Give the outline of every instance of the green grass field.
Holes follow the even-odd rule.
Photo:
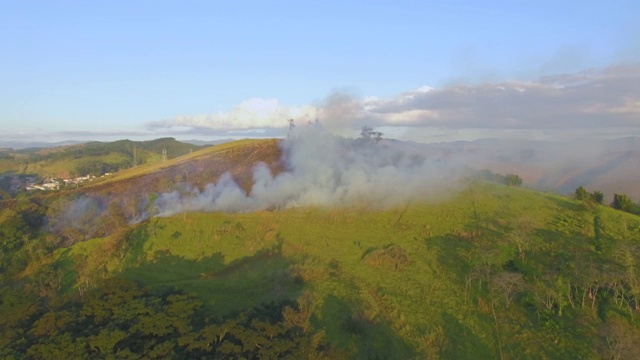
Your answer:
[[[76,291],[80,277],[98,278],[121,275],[160,291],[169,288],[196,294],[210,312],[222,316],[266,303],[296,299],[304,295],[312,299],[314,327],[323,330],[330,342],[353,358],[444,358],[467,359],[490,358],[598,358],[598,330],[608,318],[622,318],[637,329],[637,320],[615,293],[602,294],[597,306],[581,293],[582,289],[614,280],[598,277],[599,265],[622,263],[618,255],[629,244],[640,246],[640,218],[602,206],[591,206],[565,197],[487,183],[472,183],[463,190],[437,202],[423,202],[381,211],[357,207],[338,209],[299,208],[236,214],[212,213],[188,213],[166,218],[153,218],[137,225],[118,244],[114,237],[90,240],[57,252],[57,260],[67,268],[66,291]],[[506,273],[522,275],[523,280],[511,294],[497,281]],[[622,276],[632,270],[621,265],[616,271]],[[593,222],[596,215],[600,220],[597,231]],[[140,171],[155,171],[152,164]],[[202,156],[197,152],[187,156]]]

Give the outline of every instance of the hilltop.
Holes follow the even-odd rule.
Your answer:
[[[285,145],[276,140],[248,140],[211,147],[158,163],[135,167],[81,188],[4,202],[0,216],[3,244],[0,315],[7,320],[0,327],[0,354],[6,357],[28,354],[32,359],[62,354],[78,357],[159,358],[197,358],[205,356],[259,358],[415,358],[482,359],[635,358],[640,352],[635,340],[640,336],[639,305],[640,217],[588,201],[481,181],[446,168],[440,153],[403,155],[394,148],[355,140],[331,142],[322,137],[322,153]],[[252,211],[221,212],[232,202],[254,207]],[[169,200],[176,205],[159,217]],[[223,181],[228,175],[238,187]]]
[[[168,158],[174,158],[205,147],[181,142],[171,138],[163,138],[149,141],[141,141],[121,140],[113,142],[90,142],[45,148],[3,149],[0,165],[0,171],[28,175],[35,175],[41,177],[64,177],[83,176],[89,174],[100,175],[106,172],[113,172],[125,169],[137,165],[162,161],[164,149]]]
[[[0,198],[8,198],[16,195],[31,185],[47,185],[49,189],[58,189],[63,183],[67,183],[76,185],[82,181],[121,171],[145,164],[155,164],[179,157],[210,146],[201,146],[180,142],[172,138],[162,138],[149,141],[139,141],[121,140],[113,142],[91,142],[46,148],[6,149],[0,151]]]
[[[487,139],[426,144],[384,139],[382,145],[416,155],[449,163],[464,164],[476,169],[488,169],[498,173],[518,173],[528,186],[545,191],[552,191],[567,195],[573,193],[577,187],[581,186],[602,191],[609,203],[615,193],[623,193],[640,200],[640,188],[633,174],[640,164],[640,137],[630,137],[610,140],[573,141],[565,142]],[[131,168],[134,164],[133,157],[134,147],[137,154],[135,166],[162,163],[162,150],[167,150],[168,160],[211,146],[193,140],[188,143],[166,138],[140,142],[124,140],[109,143],[93,142],[55,147],[0,150],[0,175],[19,176],[24,184],[26,178],[35,176],[39,179],[58,178],[69,178],[91,174],[95,176]],[[264,152],[265,162],[274,163],[273,155],[279,156],[279,149]],[[198,186],[202,186],[216,176],[205,179],[198,179]],[[195,171],[185,166],[186,173]],[[225,166],[228,170],[234,166]],[[215,146],[223,145],[217,142]]]

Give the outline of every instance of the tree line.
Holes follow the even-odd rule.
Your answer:
[[[168,359],[328,359],[341,357],[337,351],[327,344],[324,333],[315,331],[311,325],[311,310],[308,296],[302,295],[297,302],[286,302],[264,304],[223,318],[202,314],[210,312],[197,297],[173,290],[156,293],[131,281],[112,277],[82,296],[69,296],[51,299],[45,305],[24,288],[17,287],[0,289],[0,313],[5,317],[0,326],[0,355],[4,358],[21,358],[25,356],[34,359],[69,358]]]
[[[633,201],[628,195],[624,194],[615,193],[612,201],[609,205],[613,208],[619,210],[637,215],[640,215],[640,204]],[[604,196],[602,192],[598,191],[588,192],[583,186],[579,186],[574,193],[574,197],[578,200],[589,202],[597,204],[602,204],[604,200]]]
[[[509,186],[513,186],[518,187],[523,184],[523,179],[517,174],[513,173],[509,173],[505,175],[493,172],[487,169],[479,171],[475,172],[475,177],[483,180],[497,183]]]

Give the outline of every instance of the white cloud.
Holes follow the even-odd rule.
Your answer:
[[[290,118],[301,119],[315,119],[317,115],[317,109],[311,106],[301,107],[289,107],[280,103],[277,99],[252,98],[242,102],[227,112],[220,112],[212,114],[190,115],[185,115],[170,119],[151,122],[147,124],[148,128],[156,129],[181,127],[200,128],[222,130],[242,130],[262,128],[277,128],[286,126],[286,121]]]
[[[361,126],[404,128],[414,129],[412,139],[424,129],[442,128],[445,134],[462,134],[464,129],[475,129],[464,134],[538,134],[545,131],[557,131],[583,133],[605,132],[609,129],[640,128],[640,65],[621,65],[599,70],[592,69],[572,74],[548,76],[532,81],[506,81],[498,83],[484,83],[472,85],[455,85],[439,88],[424,86],[388,98],[368,97],[361,99],[345,93],[333,92],[317,106],[295,107],[286,106],[276,99],[253,98],[239,104],[229,111],[212,114],[179,117],[172,119],[152,122],[146,125],[152,130],[186,128],[195,133],[199,130],[227,133],[257,129],[271,129],[264,136],[272,135],[276,130],[282,134],[286,133],[287,120],[293,118],[299,126],[320,117],[326,129],[337,134],[356,136]],[[395,131],[396,135],[410,132]]]
[[[638,126],[640,121],[637,116],[640,111],[640,65],[610,67],[600,71],[591,70],[578,73],[541,78],[537,81],[523,82],[512,81],[499,83],[486,83],[475,85],[459,85],[425,91],[419,89],[400,94],[392,98],[366,102],[364,118],[376,119],[377,124],[401,124],[418,127],[440,126],[457,129],[470,128],[509,129],[545,129],[596,128],[616,126]]]
[[[415,90],[416,92],[420,92],[425,93],[434,90],[434,88],[424,85],[426,86],[422,86]]]

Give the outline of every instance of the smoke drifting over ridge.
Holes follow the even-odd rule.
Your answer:
[[[215,184],[209,184],[201,191],[195,188],[162,194],[156,201],[157,216],[166,216],[189,211],[246,212],[268,209],[279,209],[300,206],[312,206],[331,207],[358,205],[381,208],[436,196],[456,187],[456,169],[448,164],[416,154],[407,153],[394,148],[384,141],[376,142],[372,139],[347,139],[333,135],[308,125],[280,144],[282,151],[282,161],[287,170],[274,176],[265,164],[257,164],[253,170],[254,185],[249,193],[245,193],[234,181],[229,174],[223,174]]]

